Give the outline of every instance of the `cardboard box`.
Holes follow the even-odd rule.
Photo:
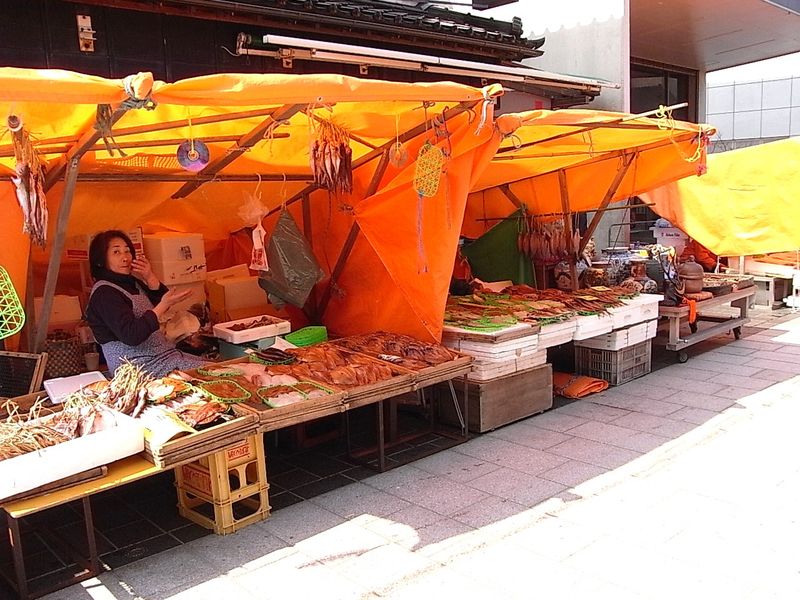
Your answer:
[[[205,306],[207,300],[205,282],[201,281],[183,284],[168,285],[170,289],[181,291],[188,290],[191,292],[188,298],[172,306],[164,315],[162,322],[167,321],[180,311],[188,310],[193,306],[197,304]]]
[[[179,284],[185,284],[195,282],[203,282],[206,278],[206,267],[205,258],[199,258],[195,260],[179,261],[167,261],[151,260],[151,264],[153,272],[163,283],[170,287]]]
[[[243,277],[226,277],[206,282],[210,313],[212,320],[217,323],[267,314],[274,314],[274,310],[268,302],[266,293],[258,286],[258,277],[248,275]]]
[[[98,232],[94,233],[70,237],[65,240],[65,251],[66,259],[72,261],[88,261],[89,248],[91,241]],[[144,249],[143,242],[143,237],[141,228],[137,228],[125,232],[130,238],[137,253],[141,253]]]
[[[151,262],[169,263],[183,261],[206,265],[205,250],[202,234],[196,233],[187,233],[162,232],[153,234],[145,234],[143,240],[145,253]]]

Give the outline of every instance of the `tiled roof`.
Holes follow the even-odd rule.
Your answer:
[[[218,0],[215,5],[231,4],[236,10],[247,11],[248,6],[269,9],[274,17],[296,17],[298,25],[304,17],[319,23],[346,20],[349,31],[342,31],[342,36],[355,35],[360,31],[382,32],[392,37],[396,43],[402,43],[402,38],[427,37],[434,36],[442,41],[446,41],[463,53],[473,52],[480,56],[511,61],[542,55],[540,48],[544,43],[544,37],[530,39],[523,36],[522,20],[516,17],[509,22],[460,13],[423,3],[418,6],[382,1],[352,0],[249,0],[245,2],[237,0]]]

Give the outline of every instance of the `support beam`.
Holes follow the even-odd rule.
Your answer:
[[[525,214],[527,214],[527,208],[525,204],[510,188],[509,184],[504,184],[500,186],[501,192],[514,204],[516,208],[520,210]]]
[[[360,231],[360,227],[355,218],[352,226],[338,259],[331,274],[328,285],[322,297],[318,311],[320,317],[324,314],[330,299],[335,284],[342,272]],[[376,169],[372,179],[365,193],[365,197],[369,197],[375,194],[382,178],[388,166],[390,157],[390,149],[387,147]]]
[[[206,182],[256,182],[260,181],[283,182],[309,182],[313,179],[308,175],[279,175],[274,173],[250,174],[223,174],[207,175],[187,173],[152,173],[137,173],[133,174],[119,173],[84,173],[79,176],[79,181],[96,182],[134,181],[147,182],[193,182],[197,181]]]
[[[62,199],[60,203],[56,227],[56,234],[52,246],[43,294],[43,299],[40,316],[36,329],[34,352],[38,353],[42,352],[46,336],[57,282],[65,243],[66,231],[77,181],[79,166],[80,154],[71,158],[66,168],[66,180]],[[33,294],[33,288],[28,293]]]
[[[83,154],[97,142],[102,136],[100,131],[95,128],[96,120],[91,129],[85,132],[79,139],[67,152],[64,158],[57,164],[49,169],[46,174],[43,188],[46,194],[53,186],[65,173],[68,167],[74,159],[80,160]],[[129,108],[119,107],[112,114],[110,121],[110,127],[116,123],[126,114]],[[75,170],[77,175],[77,166]]]
[[[210,162],[197,176],[215,175],[264,138],[276,127],[286,120],[289,119],[302,109],[304,105],[297,104],[283,106],[275,111],[259,125],[243,136],[229,148],[226,154]],[[206,182],[198,177],[196,181],[188,182],[172,195],[173,199],[185,198]]]
[[[567,241],[571,248],[573,236],[572,225],[572,220],[569,203],[569,195],[566,174],[565,170],[562,169],[558,171],[560,193],[561,205],[564,223],[564,229]],[[576,256],[571,253],[568,260],[570,267],[570,277],[572,290],[574,291],[578,289],[576,261]]]
[[[424,122],[400,135],[397,139],[393,138],[382,145],[362,156],[353,162],[352,167],[353,171],[363,165],[382,155],[386,151],[390,149],[396,144],[398,140],[402,143],[410,140],[423,133],[432,126],[433,116],[428,121]],[[469,102],[462,102],[447,111],[447,119],[451,119],[458,115],[475,107],[480,101],[473,101]],[[302,198],[303,194],[310,193],[319,188],[317,185],[313,184],[299,192],[287,200],[284,204],[289,205]],[[270,211],[267,216],[274,214],[280,208],[275,208]]]
[[[638,154],[638,152],[626,154],[623,159],[623,163],[618,170],[603,199],[597,209],[586,231],[581,238],[578,255],[582,254],[598,225],[604,211],[606,210],[629,168]]]

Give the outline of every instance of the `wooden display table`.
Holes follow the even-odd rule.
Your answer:
[[[756,293],[756,286],[751,286],[725,295],[717,296],[707,300],[697,302],[697,323],[689,324],[691,333],[685,336],[681,335],[681,321],[688,320],[690,310],[688,306],[669,307],[659,306],[659,316],[669,318],[669,337],[666,349],[677,353],[678,362],[685,363],[688,359],[688,355],[685,350],[692,345],[718,335],[732,331],[736,339],[740,338],[742,325],[748,322],[748,308],[752,298]],[[705,310],[726,304],[739,309],[739,317],[718,317],[701,314]],[[700,322],[709,322],[714,324],[706,327],[699,328]]]

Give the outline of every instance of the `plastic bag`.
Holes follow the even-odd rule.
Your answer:
[[[253,248],[251,254],[251,260],[249,268],[254,271],[265,271],[269,269],[265,246],[266,232],[259,221],[252,233]]]
[[[286,302],[302,309],[305,304],[314,286],[325,276],[317,261],[310,245],[300,230],[289,212],[285,208],[281,213],[267,246],[268,271],[260,271],[259,284],[268,294],[270,302],[279,308]]]

